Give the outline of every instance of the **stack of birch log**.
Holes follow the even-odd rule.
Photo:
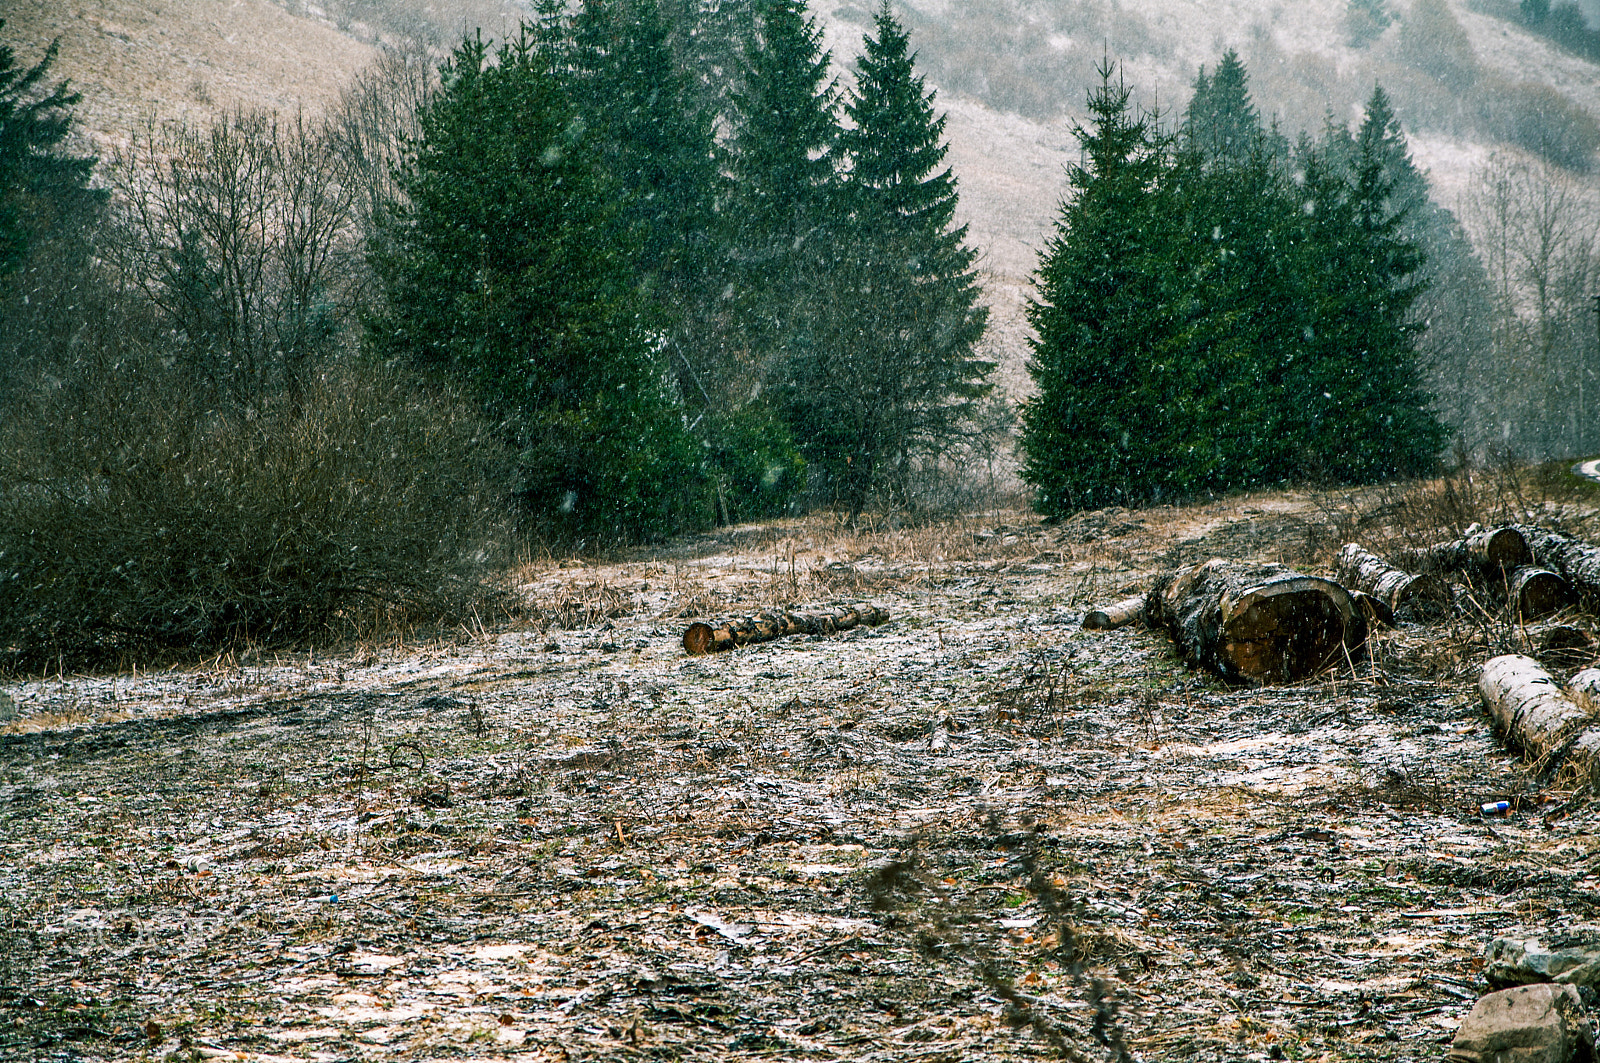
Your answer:
[[[1600,549],[1543,528],[1519,525],[1491,528],[1471,527],[1459,537],[1388,559],[1352,542],[1340,551],[1333,580],[1275,566],[1216,559],[1160,575],[1149,592],[1086,613],[1084,627],[1104,631],[1141,620],[1168,633],[1191,666],[1206,668],[1231,681],[1280,682],[1299,680],[1359,659],[1372,627],[1441,620],[1464,608],[1505,615],[1522,624],[1545,618],[1579,599],[1600,603]],[[1587,637],[1574,629],[1573,637],[1587,644]]]

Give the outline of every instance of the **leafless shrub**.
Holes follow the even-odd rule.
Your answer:
[[[472,610],[492,597],[486,580],[504,540],[499,450],[474,414],[448,396],[423,392],[395,372],[374,366],[334,364],[307,378],[301,397],[238,408],[155,355],[115,351],[116,359],[89,358],[58,377],[40,377],[0,424],[0,664],[14,669],[98,665],[171,656],[204,657],[232,647],[405,625]]]
[[[111,170],[117,223],[102,244],[122,283],[142,293],[163,316],[171,332],[168,343],[188,370],[244,403],[293,388],[309,367],[338,347],[365,297],[367,270],[356,224],[356,192],[346,155],[324,129],[301,116],[285,121],[270,113],[238,111],[203,127],[180,125],[148,128],[115,157]]]

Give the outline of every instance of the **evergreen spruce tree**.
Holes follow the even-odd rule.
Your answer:
[[[784,427],[754,392],[749,375],[740,372],[739,337],[725,295],[737,277],[726,258],[716,206],[722,184],[713,129],[714,119],[681,56],[682,50],[663,0],[586,0],[573,20],[574,83],[604,170],[613,178],[622,198],[621,218],[637,238],[637,279],[656,312],[661,348],[697,435],[710,458],[722,519],[751,519],[780,513],[803,480],[803,464]]]
[[[989,390],[983,379],[992,367],[973,353],[986,322],[964,227],[953,224],[958,200],[954,175],[941,167],[947,148],[942,139],[944,123],[914,66],[907,34],[884,3],[875,17],[876,34],[865,37],[855,88],[844,108],[852,122],[840,137],[840,156],[848,174],[843,201],[848,224],[834,226],[833,255],[825,289],[816,294],[828,332],[791,358],[784,381],[784,408],[808,456],[825,470],[854,517],[876,489],[900,490],[915,460],[946,452],[970,426],[974,403]]]
[[[1203,66],[1199,72],[1183,123],[1182,141],[1186,149],[1198,152],[1210,159],[1230,159],[1245,158],[1256,149],[1263,134],[1262,123],[1248,91],[1248,75],[1236,52],[1230,48],[1219,61],[1215,74],[1208,76]]]
[[[727,161],[733,184],[732,197],[744,257],[753,264],[781,266],[791,250],[826,242],[825,224],[836,204],[839,184],[835,170],[835,147],[839,132],[837,112],[838,93],[820,26],[807,13],[805,0],[771,0],[765,5],[754,37],[746,42],[743,86],[733,94]]]
[[[398,207],[376,266],[388,300],[368,332],[377,349],[466,382],[523,448],[523,499],[533,521],[567,535],[662,535],[700,520],[704,501],[700,460],[669,394],[650,339],[648,309],[633,278],[638,251],[621,214],[617,189],[600,169],[579,108],[529,33],[491,53],[481,38],[462,41],[441,71],[442,85],[422,115],[416,156],[399,178],[407,201]]]
[[[829,286],[843,283],[839,251],[844,209],[837,169],[838,95],[819,26],[807,15],[805,0],[774,0],[759,7],[759,17],[744,45],[744,65],[730,96],[724,168],[730,183],[720,211],[733,275],[725,308],[739,331],[724,373],[749,388],[742,402],[766,398],[771,384],[781,406],[782,381],[797,367],[842,358],[849,339],[838,327],[840,306],[830,305]],[[785,419],[795,443],[806,449],[802,426]]]
[[[1427,179],[1411,158],[1403,128],[1383,88],[1375,85],[1366,105],[1363,123],[1357,135],[1330,120],[1319,146],[1329,165],[1337,168],[1347,182],[1355,182],[1363,143],[1378,161],[1389,190],[1388,209],[1400,219],[1394,235],[1419,249],[1424,261],[1413,281],[1420,290],[1410,312],[1413,322],[1427,324],[1416,337],[1418,371],[1434,399],[1437,415],[1456,432],[1471,433],[1489,418],[1483,402],[1493,389],[1485,383],[1492,378],[1492,296],[1486,273],[1457,217],[1431,197]],[[1470,445],[1482,443],[1477,437],[1463,440]]]
[[[89,186],[96,159],[69,154],[63,148],[73,122],[72,110],[82,99],[64,80],[44,90],[47,75],[58,53],[58,43],[51,42],[40,61],[25,69],[18,66],[13,48],[0,43],[0,279],[7,278],[21,268],[35,243],[81,227],[104,200],[104,193]]]
[[[1171,456],[1166,429],[1175,423],[1176,374],[1167,374],[1157,354],[1169,346],[1175,327],[1170,267],[1177,242],[1177,203],[1170,198],[1172,147],[1150,115],[1133,113],[1130,90],[1113,80],[1111,65],[1100,68],[1102,83],[1088,99],[1089,124],[1076,129],[1085,161],[1068,169],[1069,192],[1035,276],[1040,298],[1028,308],[1035,335],[1030,371],[1039,391],[1023,405],[1024,479],[1035,487],[1037,509],[1058,518],[1079,509],[1149,499],[1148,474]]]
[[[1090,100],[1091,125],[1078,131],[1088,162],[1068,172],[1073,190],[1038,270],[1040,301],[1030,309],[1037,334],[1032,370],[1040,392],[1024,409],[1027,477],[1042,512],[1058,516],[1084,506],[1179,496],[1301,479],[1359,482],[1424,471],[1436,460],[1443,436],[1418,372],[1416,304],[1424,255],[1404,231],[1408,214],[1395,208],[1396,126],[1380,106],[1357,138],[1331,127],[1322,146],[1303,138],[1291,176],[1272,134],[1258,135],[1240,66],[1224,78],[1201,80],[1179,153],[1148,122],[1131,116],[1127,90],[1104,83]]]
[[[1394,184],[1386,172],[1393,146],[1382,118],[1364,123],[1348,174],[1326,163],[1320,151],[1303,157],[1306,237],[1299,246],[1298,272],[1305,280],[1304,304],[1309,310],[1304,354],[1285,398],[1303,417],[1294,434],[1306,464],[1298,473],[1341,482],[1368,482],[1426,471],[1437,459],[1446,433],[1430,411],[1430,399],[1422,386],[1415,343],[1423,328],[1410,312],[1425,288],[1420,274],[1427,258],[1421,248],[1401,232],[1406,215],[1392,206]]]

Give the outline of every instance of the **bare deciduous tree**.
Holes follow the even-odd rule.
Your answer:
[[[1555,457],[1587,452],[1598,440],[1591,423],[1600,392],[1590,296],[1597,277],[1597,238],[1600,234],[1600,215],[1594,195],[1562,168],[1541,160],[1496,154],[1488,161],[1465,205],[1493,291],[1495,306],[1494,344],[1499,371],[1489,385],[1500,390],[1489,400],[1502,427],[1501,444],[1535,457]]]
[[[125,282],[143,293],[164,316],[179,341],[177,351],[203,375],[244,401],[291,388],[309,360],[339,340],[365,285],[353,172],[336,140],[302,114],[286,121],[268,113],[239,111],[222,117],[208,127],[177,125],[149,128],[114,159],[112,171],[121,236],[110,250]]]

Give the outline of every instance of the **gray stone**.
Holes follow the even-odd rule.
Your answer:
[[[1490,985],[1500,987],[1552,982],[1600,987],[1600,927],[1578,926],[1566,930],[1546,932],[1536,937],[1504,937],[1494,939],[1488,947],[1484,974]]]
[[[1448,1063],[1567,1063],[1590,1058],[1591,1044],[1578,990],[1571,985],[1535,984],[1499,991],[1480,999],[1459,1028],[1448,1056]]]

